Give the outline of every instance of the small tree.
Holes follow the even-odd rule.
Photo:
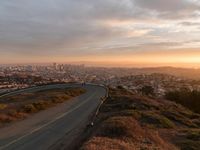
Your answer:
[[[151,96],[155,95],[154,90],[155,89],[151,86],[143,86],[141,89],[142,94],[144,95]]]
[[[123,86],[119,85],[118,87],[117,85],[117,88],[122,90],[123,88],[124,90]]]

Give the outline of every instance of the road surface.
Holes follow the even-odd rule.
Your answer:
[[[87,84],[83,86],[87,91],[86,93],[82,95],[71,100],[35,114],[22,121],[17,122],[3,128],[0,128],[0,150],[47,150],[53,145],[64,137],[70,140],[72,138],[70,133],[80,127],[80,124],[87,120],[92,113],[97,107],[100,102],[100,98],[105,96],[106,92],[105,88],[95,85],[91,85]],[[32,88],[11,93],[12,95],[17,94],[23,92],[32,92],[45,89],[61,88],[72,87],[83,87],[79,84],[64,84],[60,85],[52,85],[37,87]]]

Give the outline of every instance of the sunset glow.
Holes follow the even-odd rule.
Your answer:
[[[111,0],[99,0],[95,1],[85,0],[55,0],[32,0],[28,1],[24,0],[16,1],[18,2],[2,0],[0,3],[0,53],[0,64],[31,63],[50,63],[55,61],[65,63],[79,63],[83,62],[89,65],[100,66],[121,66],[125,67],[140,66],[157,66],[168,65],[186,67],[200,67],[200,3],[196,0],[171,0],[167,1],[153,0],[147,2],[144,0],[125,0],[118,2]]]

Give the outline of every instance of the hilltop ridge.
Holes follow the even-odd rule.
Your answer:
[[[195,113],[184,107],[171,101],[155,99],[137,95],[128,91],[124,89],[117,89],[110,89],[110,96],[100,109],[100,113],[96,119],[95,118],[94,126],[90,128],[85,130],[83,134],[85,138],[80,140],[82,144],[75,144],[75,150],[82,145],[80,149],[83,150],[122,150],[151,150],[155,149],[164,150],[200,150],[200,115]]]

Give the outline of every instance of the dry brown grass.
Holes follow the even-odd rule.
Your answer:
[[[0,102],[0,110],[2,110],[6,108],[8,106],[5,104],[1,104]]]
[[[155,99],[152,99],[135,95],[125,90],[126,89],[119,89],[110,89],[110,93],[111,97],[104,103],[101,109],[98,117],[95,121],[95,126],[90,129],[91,133],[87,141],[83,145],[81,149],[84,150],[151,150],[155,149],[164,150],[174,150],[178,149],[189,150],[200,150],[200,143],[200,115],[196,114],[185,108],[173,102]]]
[[[24,93],[16,95],[4,97],[0,99],[1,103],[0,104],[0,126],[4,125],[4,124],[19,120],[26,118],[29,114],[38,112],[54,106],[59,103],[62,103],[68,100],[73,97],[78,96],[86,92],[84,89],[78,88],[70,88],[66,89],[59,89],[45,90],[32,93]]]
[[[161,150],[166,149],[172,149],[170,150],[176,149],[175,146],[171,145],[172,144],[166,142],[159,136],[158,132],[155,131],[150,129],[148,130],[142,127],[137,120],[136,120],[132,117],[113,117],[109,119],[104,121],[99,127],[94,136],[84,145],[82,149],[87,150],[108,150],[135,150],[146,149],[150,150],[159,149]]]

